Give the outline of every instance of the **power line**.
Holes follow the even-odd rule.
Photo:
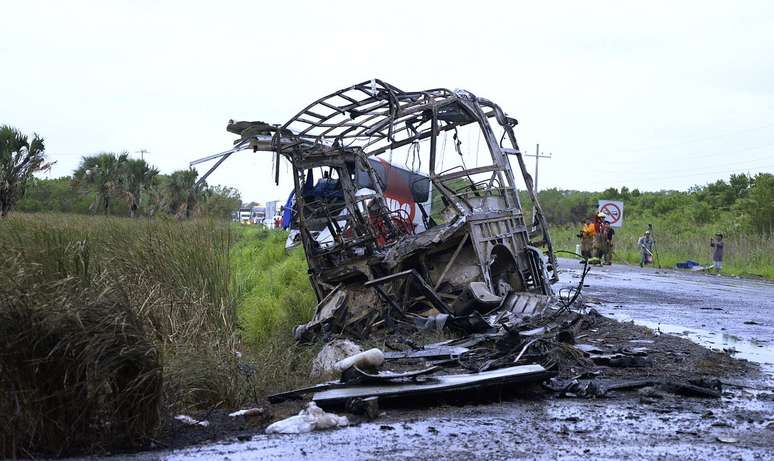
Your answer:
[[[101,150],[99,151],[90,152],[82,153],[52,153],[47,151],[45,152],[46,156],[51,157],[85,157],[94,156],[98,155],[102,153],[115,153],[119,154],[126,151],[120,151],[116,152],[112,151]],[[145,149],[142,149],[132,152],[136,154],[141,154],[141,159],[145,160],[144,159],[144,154],[150,154],[151,152]]]
[[[651,151],[663,149],[665,147],[669,147],[678,146],[691,143],[722,138],[742,133],[773,127],[774,123],[771,123],[756,127],[750,127],[742,129],[710,136],[697,136],[686,138],[682,141],[678,140],[678,142],[658,145],[647,146],[632,150],[617,151],[619,154],[624,153],[626,154],[652,152]]]
[[[736,154],[770,148],[774,147],[774,145],[765,145],[763,146],[759,146],[746,149],[736,150],[732,152],[727,152],[717,154],[726,157],[730,157]],[[648,169],[637,168],[639,172],[656,174],[663,171],[663,166],[657,166],[656,168]],[[714,153],[713,155],[701,156],[696,156],[692,157],[688,156],[679,156],[677,160],[693,160],[701,158],[715,157]],[[598,170],[596,172],[601,172],[615,174],[620,173],[621,168],[612,169]],[[642,164],[646,161],[642,159],[638,159],[631,162],[632,165],[636,164]],[[732,165],[736,164],[740,161],[758,161],[758,159],[754,160],[744,160],[735,161],[729,164]],[[771,156],[761,158],[768,160]],[[719,165],[711,165],[715,167]]]
[[[727,175],[746,172],[753,170],[758,170],[762,172],[767,169],[774,169],[774,165],[765,165],[761,166],[747,166],[734,169],[729,169],[713,171],[689,173],[681,173],[649,178],[637,177],[639,178],[632,178],[632,180],[671,179],[685,177],[692,177],[708,175],[723,174],[727,174]],[[624,175],[622,178],[627,178]],[[618,178],[619,182],[622,179]]]
[[[662,151],[671,156],[678,156],[682,159],[691,159],[710,158],[724,156],[729,156],[729,150],[727,149],[720,152],[705,153],[707,151],[697,151],[685,154],[666,151]],[[774,147],[774,144],[768,143],[767,144],[757,145],[741,149],[734,149],[734,152],[743,152],[765,148]],[[642,158],[634,158],[636,159],[618,160],[605,160],[609,163],[625,165],[637,163],[642,161]]]
[[[755,162],[767,162],[772,160],[771,156],[767,156],[754,159],[718,164],[707,165],[700,167],[687,166],[682,170],[693,172],[709,169],[714,169],[718,167],[724,167],[745,166],[756,167]],[[645,176],[646,177],[659,177],[665,170],[659,171],[648,171],[640,172],[634,171],[632,173],[639,177]],[[673,167],[670,171],[680,171],[674,168]],[[638,173],[645,173],[641,174]]]

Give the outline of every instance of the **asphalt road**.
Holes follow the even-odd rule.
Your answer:
[[[589,301],[598,301],[600,313],[621,320],[630,320],[663,332],[685,336],[709,348],[734,351],[733,356],[760,363],[768,378],[774,377],[774,282],[670,269],[639,268],[635,266],[615,265],[593,268],[587,277],[585,292]],[[574,274],[564,278],[565,283],[574,280],[572,276],[580,272],[577,261],[562,260],[560,266],[565,269],[564,274]]]
[[[587,278],[583,296],[603,314],[640,323],[662,331],[682,335],[713,348],[730,350],[736,356],[760,363],[764,372],[756,378],[739,379],[746,387],[729,387],[720,402],[689,398],[665,397],[654,403],[637,396],[621,398],[586,400],[527,397],[503,403],[389,412],[375,422],[341,429],[301,435],[256,435],[248,442],[229,441],[171,452],[159,452],[119,457],[134,460],[186,460],[308,459],[321,460],[364,459],[375,460],[434,459],[668,459],[773,459],[774,451],[774,385],[774,283],[755,280],[618,265],[593,269]],[[577,283],[580,266],[575,260],[561,260],[563,284]]]

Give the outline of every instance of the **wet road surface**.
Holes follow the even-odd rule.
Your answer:
[[[632,320],[636,323],[668,333],[684,336],[712,349],[738,351],[733,353],[734,357],[747,359],[761,364],[764,371],[770,379],[774,376],[774,282],[712,275],[701,272],[692,272],[613,265],[593,268],[587,277],[584,292],[588,298],[601,302],[598,309],[604,315],[621,320]],[[567,269],[564,274],[581,272],[575,266],[580,264],[564,259],[559,266]],[[562,281],[574,280],[571,275]]]
[[[774,352],[774,283],[770,282],[628,266],[595,267],[586,279],[585,297],[603,314],[623,320],[631,320],[665,332],[679,334],[715,349],[733,348],[735,356],[760,363],[764,373],[757,377],[738,380],[747,387],[727,387],[721,401],[665,396],[654,399],[636,394],[596,400],[555,399],[539,395],[493,404],[439,407],[406,411],[390,410],[376,421],[342,429],[299,435],[256,435],[246,442],[229,441],[170,452],[158,452],[108,458],[114,460],[186,460],[308,459],[321,460],[364,459],[383,460],[422,459],[677,459],[774,459]],[[561,260],[563,285],[576,283],[581,264],[570,260]]]

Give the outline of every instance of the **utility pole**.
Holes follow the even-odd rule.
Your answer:
[[[550,159],[552,156],[552,152],[547,155],[540,153],[539,146],[539,142],[536,146],[536,150],[534,155],[525,153],[524,156],[531,157],[535,157],[536,160],[535,163],[534,188],[533,186],[534,192],[536,195],[538,191],[538,167],[540,158],[546,158]]]
[[[141,154],[141,158],[144,162],[144,155],[145,153],[149,153],[149,151],[145,149],[141,149],[135,152]]]
[[[534,178],[533,191],[536,197],[538,193],[538,167],[540,158],[551,158],[552,152],[547,155],[540,153],[539,146],[539,142],[536,146],[535,154],[532,155],[525,153],[524,156],[531,157],[535,157],[535,173]],[[536,210],[533,206],[532,213],[532,218],[533,226],[536,225]]]

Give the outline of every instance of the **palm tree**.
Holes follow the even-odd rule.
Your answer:
[[[109,215],[112,197],[122,192],[124,179],[123,175],[124,167],[128,159],[128,153],[122,153],[118,155],[113,153],[102,153],[95,156],[84,157],[73,175],[73,182],[76,187],[86,187],[95,191],[95,201],[93,207],[103,209],[105,215]]]
[[[0,217],[5,217],[18,200],[23,197],[28,182],[32,179],[35,172],[49,169],[54,162],[46,162],[44,140],[35,133],[31,142],[26,136],[16,129],[3,124],[0,128]]]
[[[130,217],[135,217],[141,201],[141,193],[149,189],[155,181],[156,177],[159,173],[159,169],[149,166],[143,159],[128,159],[123,165],[122,171],[123,181],[123,191],[127,199]]]
[[[194,211],[199,201],[205,198],[206,185],[203,184],[196,187],[196,179],[198,176],[198,172],[191,168],[187,170],[179,170],[170,174],[165,188],[166,192],[168,212],[178,216],[184,212],[186,218],[190,218]]]

